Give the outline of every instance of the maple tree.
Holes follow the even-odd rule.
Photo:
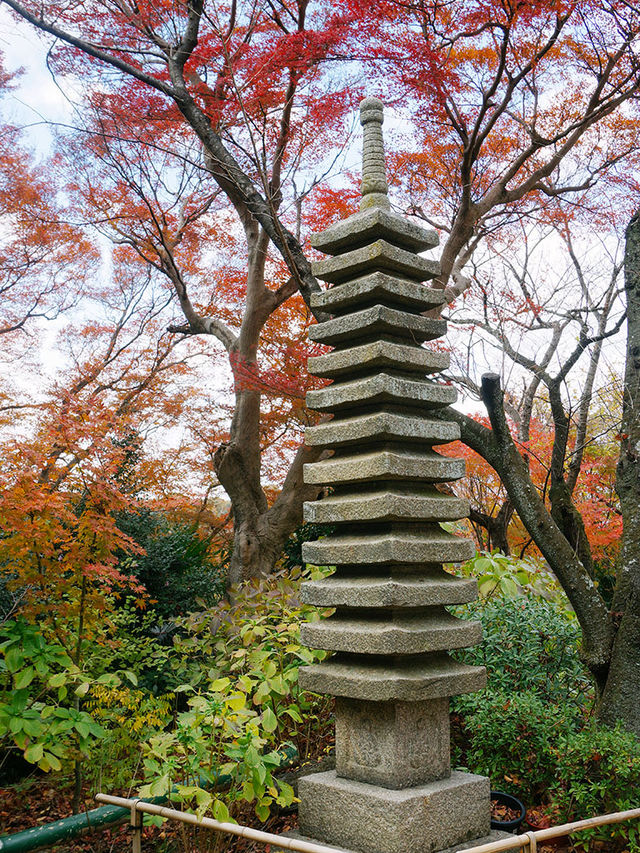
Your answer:
[[[144,435],[179,413],[185,390],[173,387],[174,379],[188,369],[186,358],[173,356],[174,343],[166,336],[160,344],[157,339],[159,308],[150,294],[147,281],[125,281],[111,293],[100,293],[102,310],[110,300],[110,309],[101,321],[84,322],[71,334],[64,330],[69,360],[64,381],[57,380],[48,390],[46,398],[28,406],[28,422],[5,427],[2,437],[3,457],[1,515],[3,532],[0,544],[5,577],[18,596],[20,608],[58,640],[76,661],[87,633],[105,608],[105,592],[130,580],[118,570],[118,552],[138,551],[134,542],[117,528],[116,513],[134,505],[138,496],[130,493],[124,473],[133,442],[142,442]],[[139,475],[152,487],[154,475],[152,462]]]
[[[356,5],[370,36],[360,54],[375,73],[386,72],[386,81],[397,81],[389,99],[410,115],[415,137],[411,150],[394,154],[395,176],[407,199],[402,205],[443,234],[440,284],[448,290],[449,302],[467,289],[469,280],[462,270],[482,243],[502,236],[515,222],[546,220],[568,209],[584,208],[592,213],[617,187],[628,193],[637,192],[638,139],[637,134],[640,61],[637,50],[638,14],[632,3],[588,2],[483,0],[476,3],[443,4],[419,0],[408,4],[390,1],[376,4],[375,19],[366,4]],[[599,222],[605,222],[611,206],[605,203]]]
[[[588,336],[583,332],[571,350],[565,353],[555,374],[530,358],[527,367],[546,389],[550,416],[548,468],[542,485],[534,474],[541,461],[533,452],[531,419],[526,443],[511,428],[506,414],[514,405],[501,388],[500,378],[495,372],[483,375],[480,394],[489,414],[490,427],[452,410],[448,414],[460,423],[463,441],[481,455],[500,477],[515,512],[562,585],[578,617],[583,633],[582,655],[595,680],[599,693],[598,713],[601,719],[610,723],[619,718],[632,730],[638,731],[637,685],[632,664],[638,648],[633,645],[636,605],[634,597],[637,552],[632,551],[636,509],[631,510],[630,494],[634,494],[633,467],[636,458],[626,445],[637,426],[637,405],[634,393],[633,329],[629,324],[626,378],[616,482],[619,505],[612,489],[612,453],[603,454],[589,420],[583,423],[580,410],[589,411],[593,387],[585,386],[573,426],[557,379],[563,383],[587,345]],[[627,295],[627,317],[634,303],[638,264],[634,258],[634,219],[628,230],[625,258],[625,288]],[[610,588],[598,587],[597,561],[614,558],[622,526],[622,534],[613,601]],[[598,499],[593,501],[594,475]],[[579,456],[580,467],[571,464]]]
[[[28,334],[37,334],[43,321],[54,319],[77,303],[98,259],[98,252],[80,229],[69,224],[66,211],[58,195],[63,183],[54,159],[36,164],[34,156],[26,146],[20,128],[5,120],[0,126],[0,158],[3,166],[0,175],[0,222],[3,228],[0,243],[0,293],[2,300],[0,311],[0,333],[3,337],[5,358],[18,359],[27,348],[24,344]],[[0,55],[0,96],[5,96],[19,84],[19,76],[5,72]]]
[[[131,154],[121,159],[117,188],[138,213],[121,215],[104,206],[105,221],[130,229],[117,239],[165,276],[173,288],[184,317],[170,324],[175,334],[215,337],[226,351],[236,381],[229,435],[212,453],[215,472],[231,498],[236,525],[231,580],[269,571],[288,532],[296,525],[305,493],[300,468],[312,451],[300,448],[272,504],[261,480],[261,453],[269,440],[261,420],[270,369],[282,369],[291,354],[300,357],[301,329],[307,318],[296,291],[307,305],[316,285],[305,250],[305,230],[345,211],[344,204],[333,210],[312,186],[326,170],[343,117],[358,89],[349,78],[359,64],[366,67],[373,85],[385,85],[385,100],[411,112],[417,145],[391,156],[392,179],[409,199],[409,212],[435,225],[445,235],[439,284],[455,299],[474,285],[467,268],[485,244],[492,252],[520,239],[519,222],[561,223],[568,212],[596,223],[606,194],[633,192],[640,67],[637,52],[638,14],[631,3],[542,1],[527,4],[495,0],[469,4],[352,2],[307,8],[307,3],[183,4],[25,3],[3,0],[8,7],[58,42],[52,59],[57,68],[90,83],[88,100],[94,115],[89,133],[102,140],[93,155],[108,159],[107,147],[122,143]],[[613,329],[607,311],[602,329],[585,331],[557,373],[535,363],[535,387],[547,383],[557,440],[551,461],[556,517],[548,512],[511,437],[495,382],[480,389],[489,409],[492,431],[459,414],[464,441],[497,469],[523,524],[565,585],[585,632],[585,658],[601,688],[606,684],[613,638],[612,616],[590,580],[586,542],[579,529],[569,486],[584,460],[565,471],[570,445],[562,392],[564,379],[580,357]],[[152,187],[163,187],[160,169],[132,179],[126,167],[150,162],[147,151],[168,152],[175,165],[164,175],[181,173],[179,163],[195,166],[195,189],[185,207],[169,207]],[[216,289],[196,281],[208,247],[217,255]],[[296,317],[297,346],[290,349],[278,319]],[[196,263],[189,266],[187,232],[194,235]],[[342,80],[329,74],[345,60]],[[572,329],[566,324],[559,353]],[[548,529],[565,544],[550,543]],[[298,407],[297,426],[308,416]],[[535,317],[535,300],[526,310]]]
[[[147,9],[122,16],[105,11],[104,26],[110,20],[128,44],[127,56],[146,62],[146,47],[140,44],[139,24],[157,52],[165,44],[169,75],[178,75],[171,84],[155,76],[157,62],[142,76],[160,95],[139,90],[130,80],[108,81],[100,77],[90,104],[94,115],[87,118],[94,158],[113,169],[108,194],[90,186],[84,197],[110,227],[110,236],[163,274],[174,291],[183,316],[168,325],[175,334],[211,336],[225,349],[234,379],[235,402],[227,441],[221,441],[214,459],[215,473],[231,498],[235,533],[230,579],[270,572],[290,532],[301,520],[302,499],[317,492],[302,485],[302,463],[317,452],[300,448],[277,496],[272,501],[262,485],[261,453],[274,429],[267,414],[261,422],[261,401],[266,391],[274,405],[285,400],[290,411],[301,410],[290,419],[299,443],[303,387],[291,357],[301,355],[302,333],[310,318],[301,301],[291,298],[301,286],[304,297],[317,287],[301,245],[302,203],[326,169],[326,141],[340,124],[352,97],[344,85],[320,101],[317,86],[328,77],[319,64],[335,39],[320,10],[309,23],[305,2],[279,12],[268,5],[220,6],[205,15],[200,8],[189,11],[185,22],[184,56],[174,57],[165,40],[162,18]],[[208,257],[215,251],[218,265],[204,288]],[[58,57],[60,66],[76,70],[77,59],[64,54]],[[170,90],[184,93],[168,106],[164,97]],[[186,118],[191,137],[180,123],[180,112]],[[96,74],[96,67],[84,66],[83,75]],[[269,250],[271,242],[279,249],[280,258]],[[123,68],[122,60],[114,55],[115,67]],[[200,28],[197,50],[193,29]],[[286,328],[287,340],[275,346]],[[284,432],[282,417],[275,432]]]
[[[10,733],[28,760],[45,769],[60,769],[60,758],[72,757],[75,769],[75,807],[79,807],[82,782],[82,760],[91,737],[101,732],[80,708],[92,678],[86,659],[110,633],[110,610],[116,596],[131,595],[144,607],[147,594],[127,568],[126,555],[138,555],[142,549],[119,525],[119,515],[140,509],[139,490],[150,500],[157,472],[153,457],[137,465],[137,487],[133,489],[129,472],[131,455],[139,450],[148,434],[170,423],[182,407],[186,390],[181,381],[189,370],[188,356],[174,354],[175,341],[161,329],[162,313],[166,299],[141,270],[116,262],[111,279],[82,308],[94,318],[78,315],[74,328],[65,328],[62,341],[67,355],[64,375],[40,390],[40,399],[27,403],[14,396],[24,415],[20,422],[6,422],[0,436],[4,464],[0,478],[0,548],[2,611],[0,618],[9,635],[2,647],[16,645],[8,672],[14,683],[14,698],[1,711],[12,718]],[[47,688],[58,688],[64,700],[70,684],[69,709],[54,710],[47,718],[38,701]],[[33,666],[23,665],[19,651],[26,639],[34,659]],[[64,719],[69,716],[78,723],[77,732],[64,729]],[[25,732],[18,721],[24,716],[32,730]],[[56,738],[56,724],[63,725],[61,737]]]
[[[136,126],[102,105],[98,118],[89,113],[81,135],[65,139],[66,157],[85,166],[73,182],[78,214],[113,242],[117,256],[150,268],[165,282],[183,316],[167,311],[166,322],[171,334],[185,338],[200,337],[205,344],[209,365],[207,373],[231,378],[230,390],[219,392],[212,406],[210,387],[197,386],[187,415],[183,420],[211,461],[207,472],[221,482],[231,498],[236,538],[228,580],[271,571],[291,530],[300,522],[302,496],[315,496],[317,490],[302,488],[301,464],[311,453],[300,448],[301,431],[310,418],[303,403],[309,381],[301,365],[306,365],[309,314],[281,260],[268,256],[266,234],[247,219],[241,229],[227,195],[211,184],[211,177],[198,161],[199,152],[184,145],[178,154],[168,146],[172,127],[158,121],[154,146],[140,146]],[[274,485],[294,457],[291,473],[278,492]],[[310,146],[292,133],[291,144]],[[300,176],[294,161],[294,176]]]

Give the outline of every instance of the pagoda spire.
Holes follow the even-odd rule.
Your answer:
[[[371,97],[362,101],[360,105],[360,122],[363,128],[362,180],[361,187],[362,197],[359,210],[365,210],[372,207],[388,210],[390,207],[386,177],[384,147],[382,125],[384,120],[382,103],[379,99]]]

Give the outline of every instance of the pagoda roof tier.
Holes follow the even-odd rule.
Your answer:
[[[366,337],[371,338],[385,335],[402,339],[408,339],[417,343],[433,340],[443,335],[446,331],[446,321],[413,314],[381,305],[375,305],[353,313],[337,317],[310,327],[308,335],[311,340],[330,345],[345,343],[349,345],[356,339]]]
[[[302,556],[305,561],[317,565],[350,564],[348,565],[381,564],[437,563],[463,562],[472,558],[476,550],[473,541],[452,535],[440,528],[431,529],[427,526],[412,530],[402,529],[386,532],[379,532],[374,528],[371,534],[360,533],[343,535],[338,532],[319,540],[305,542],[302,546]]]
[[[323,231],[311,236],[311,246],[329,255],[339,255],[343,250],[361,246],[382,239],[412,252],[419,252],[435,248],[439,243],[438,235],[434,230],[425,228],[389,210],[375,207],[354,214],[333,224]]]
[[[380,441],[385,440],[407,440],[413,444],[422,443],[429,445],[448,443],[460,439],[460,426],[454,421],[443,421],[389,411],[377,411],[347,418],[336,419],[307,428],[305,432],[305,442],[310,446],[325,446],[338,447],[358,444],[368,439]]]
[[[457,391],[451,386],[436,383],[426,380],[410,379],[385,373],[377,374],[339,383],[307,393],[307,406],[321,412],[333,412],[356,406],[380,404],[409,405],[415,407],[418,403],[426,409],[435,408],[442,408],[455,402],[457,398]]]
[[[301,642],[312,648],[361,654],[382,655],[417,654],[463,648],[479,643],[482,638],[482,627],[480,622],[458,619],[447,612],[438,608],[437,613],[402,611],[376,613],[376,618],[367,611],[367,617],[352,616],[349,611],[339,612],[327,618],[315,622],[303,623],[301,627]]]
[[[434,486],[429,494],[425,490],[415,491],[404,485],[381,484],[378,490],[365,492],[359,491],[354,494],[333,494],[320,500],[304,502],[304,520],[309,523],[326,524],[337,524],[361,521],[365,522],[372,521],[380,523],[388,521],[408,522],[413,521],[435,522],[458,520],[469,516],[469,505],[467,501],[454,495],[438,492]]]
[[[420,607],[461,604],[473,601],[477,596],[477,581],[472,578],[458,578],[440,569],[433,576],[407,572],[383,576],[373,576],[369,574],[343,576],[336,574],[326,578],[302,585],[302,599],[306,603],[321,607]]]
[[[369,244],[337,256],[312,263],[312,270],[315,276],[322,280],[337,284],[378,271],[400,276],[420,282],[432,279],[440,274],[440,263],[431,259],[427,259],[380,239]]]
[[[418,282],[380,272],[374,272],[369,275],[337,285],[311,295],[311,306],[332,313],[340,313],[353,310],[365,304],[380,303],[400,307],[405,310],[425,311],[442,305],[445,300],[444,290],[432,288]]]
[[[357,370],[394,369],[407,373],[412,372],[421,374],[437,372],[446,369],[449,365],[450,358],[448,353],[429,350],[414,344],[399,343],[387,340],[376,340],[346,349],[337,350],[307,359],[310,374],[323,378],[337,378],[345,374],[353,376]]]
[[[304,465],[304,482],[310,485],[333,485],[388,480],[445,482],[462,478],[465,474],[465,460],[443,456],[431,450],[416,450],[399,447],[395,449],[378,449],[346,456],[335,457]]]
[[[300,668],[299,673],[299,683],[302,688],[313,692],[373,701],[422,701],[477,691],[486,687],[486,671],[484,667],[470,666],[453,660],[445,652],[405,659],[401,662],[339,653],[322,663]]]

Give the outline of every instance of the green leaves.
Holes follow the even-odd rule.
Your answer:
[[[0,637],[5,638],[0,645],[4,658],[4,688],[0,702],[0,742],[9,741],[22,750],[25,759],[45,772],[61,770],[64,761],[71,761],[88,752],[92,745],[105,736],[105,731],[87,712],[74,707],[67,707],[69,694],[78,699],[88,697],[93,684],[103,680],[92,681],[71,660],[64,649],[56,642],[47,642],[40,632],[39,627],[18,619],[4,624],[0,629]],[[110,674],[109,680],[120,679]]]
[[[33,680],[35,671],[33,666],[29,666],[16,673],[14,680],[14,685],[16,690],[20,690],[29,686]]]
[[[497,551],[480,553],[463,565],[460,571],[465,575],[477,578],[479,595],[483,598],[504,597],[511,598],[526,594],[560,602],[566,600],[556,581],[547,569],[531,560],[521,560],[506,556]]]
[[[36,764],[40,762],[44,755],[44,748],[42,743],[32,743],[24,752],[24,757],[28,762]]]
[[[218,799],[213,802],[213,813],[214,819],[222,823],[237,823],[231,817],[228,808],[224,802]]]
[[[275,731],[278,724],[276,716],[271,708],[267,707],[262,714],[262,726],[266,732],[270,733]]]
[[[143,744],[146,785],[140,791],[149,792],[157,779],[171,779],[182,804],[201,815],[205,809],[224,822],[239,801],[252,803],[259,820],[266,820],[274,803],[289,806],[294,799],[293,789],[273,777],[284,758],[280,743],[313,736],[328,717],[317,712],[328,700],[302,693],[298,685],[298,667],[324,659],[325,653],[302,648],[299,639],[300,622],[315,617],[315,611],[300,603],[298,582],[306,576],[301,573],[294,581],[281,575],[248,583],[234,594],[234,603],[222,602],[215,610],[193,615],[181,623],[188,636],[176,635],[175,653],[182,656],[181,684],[175,691],[189,695],[189,710],[178,714],[175,729]],[[225,794],[208,801],[200,792],[208,786],[229,786]]]
[[[9,672],[15,673],[23,666],[24,660],[24,655],[21,649],[16,645],[9,646],[5,654],[5,664]]]

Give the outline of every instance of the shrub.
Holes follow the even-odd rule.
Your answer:
[[[533,692],[510,693],[486,691],[474,697],[473,706],[464,717],[464,726],[469,738],[469,743],[465,757],[467,766],[472,772],[489,776],[494,788],[505,789],[528,803],[539,802],[542,793],[550,787],[556,777],[559,758],[558,744],[579,726],[579,717],[574,706],[551,706]]]
[[[299,643],[300,622],[319,618],[317,610],[300,602],[299,583],[312,575],[307,571],[273,576],[250,582],[232,591],[232,602],[224,601],[211,610],[192,614],[180,622],[181,634],[174,638],[176,668],[185,682],[176,690],[188,696],[188,709],[177,715],[175,730],[152,736],[144,746],[145,785],[142,794],[161,794],[174,788],[174,796],[187,806],[196,808],[200,814],[210,810],[218,820],[237,815],[251,803],[259,819],[265,819],[273,802],[288,805],[294,795],[288,786],[276,781],[272,773],[282,762],[280,747],[293,740],[301,757],[305,757],[313,743],[323,742],[328,735],[330,699],[303,693],[298,686],[298,667],[323,659],[327,653],[309,650]],[[223,793],[215,789],[222,777],[227,790]]]
[[[483,627],[483,644],[457,653],[458,658],[470,664],[487,666],[488,689],[508,693],[528,691],[551,703],[571,702],[582,707],[591,695],[591,683],[587,673],[579,658],[580,629],[575,617],[555,604],[539,598],[519,596],[515,598],[496,598],[485,603],[477,602],[458,610],[457,615],[481,620]]]
[[[148,509],[143,509],[136,513],[121,514],[118,518],[118,527],[144,549],[146,554],[124,558],[123,571],[134,576],[146,589],[150,599],[154,601],[153,608],[160,620],[168,621],[204,606],[213,606],[224,593],[224,570],[210,553],[210,544],[207,539],[201,537],[193,525],[169,519],[162,514]]]
[[[90,761],[86,762],[84,776],[94,782],[97,788],[130,788],[132,778],[138,775],[142,756],[141,743],[164,731],[173,719],[174,696],[170,694],[163,696],[154,696],[145,691],[123,684],[116,686],[94,683],[91,688],[84,706],[91,716],[103,729],[105,735],[91,746]]]
[[[20,617],[0,625],[0,746],[6,749],[19,749],[27,762],[45,771],[62,769],[63,764],[78,760],[87,755],[91,745],[105,735],[104,729],[85,711],[80,709],[80,701],[90,690],[93,679],[71,660],[65,649],[55,641],[46,641],[38,628]],[[114,674],[101,676],[101,683],[120,684],[120,678]]]
[[[207,690],[197,692],[186,686],[193,694],[189,700],[189,710],[179,714],[174,730],[152,736],[143,746],[145,775],[150,781],[139,790],[142,797],[169,794],[186,808],[193,808],[201,817],[209,810],[218,821],[228,821],[242,803],[252,803],[258,817],[264,821],[269,816],[270,808],[274,801],[283,806],[290,805],[295,797],[289,784],[274,780],[273,772],[282,762],[284,754],[273,748],[277,720],[268,704],[259,710],[252,707],[246,681],[233,684],[228,678],[215,680]]]
[[[637,736],[619,727],[608,729],[592,723],[581,731],[568,736],[563,744],[549,796],[559,811],[559,822],[566,822],[638,807],[638,792],[640,788],[640,740]],[[577,847],[587,848],[592,840],[612,842],[619,849],[640,851],[640,835],[637,822],[607,826],[583,831],[572,838]]]
[[[87,668],[96,675],[123,670],[135,673],[139,687],[155,695],[164,694],[180,683],[175,674],[172,659],[172,649],[158,641],[153,635],[156,619],[156,615],[153,610],[141,610],[134,599],[129,597],[110,613],[109,635],[100,645],[95,644],[91,647],[87,662]]]
[[[528,595],[542,598],[566,608],[568,604],[566,595],[552,573],[544,563],[531,558],[520,559],[505,555],[496,550],[489,552],[479,552],[471,559],[462,565],[456,573],[477,578],[479,595],[483,599]]]

